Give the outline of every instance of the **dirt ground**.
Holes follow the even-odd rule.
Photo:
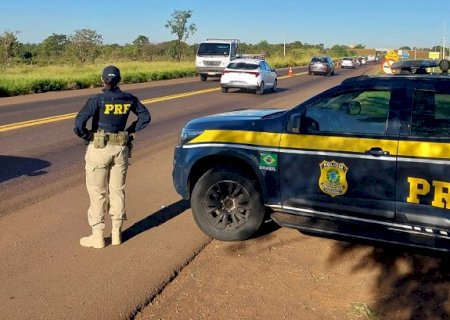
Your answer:
[[[450,319],[450,284],[448,255],[397,247],[342,241],[304,234],[294,229],[279,228],[268,222],[260,234],[252,239],[241,242],[222,242],[214,240],[189,264],[173,280],[135,319],[347,319]]]

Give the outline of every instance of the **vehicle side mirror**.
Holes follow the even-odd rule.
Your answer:
[[[300,127],[301,115],[299,114],[294,114],[290,117],[287,130],[290,132],[296,133],[300,133]]]

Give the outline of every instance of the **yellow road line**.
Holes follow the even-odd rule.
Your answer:
[[[56,116],[27,121],[10,124],[0,126],[0,132],[2,132],[38,125],[65,120],[71,119],[75,118],[77,113],[70,113]],[[144,104],[148,104],[170,100],[201,94],[218,91],[222,88],[210,88],[196,91],[192,91],[183,93],[160,97],[143,100],[141,102]],[[282,76],[277,79],[285,79],[293,76]],[[302,75],[307,73],[305,72],[293,74],[296,75]]]
[[[38,125],[65,120],[71,119],[75,118],[77,113],[71,113],[50,117],[33,120],[30,120],[22,122],[10,124],[0,126],[0,132],[2,132]],[[212,89],[207,89],[189,92],[167,96],[160,97],[156,98],[148,99],[141,101],[144,104],[149,104],[164,101],[196,95],[220,90],[220,88],[210,88]]]
[[[0,126],[0,132],[8,131],[21,128],[33,126],[47,123],[70,119],[75,118],[76,114],[77,113],[69,113],[71,114],[67,114],[56,116],[32,120],[16,123],[4,125]]]
[[[164,101],[190,96],[207,93],[220,90],[220,88],[210,88],[212,89],[207,89],[182,93],[173,95],[149,99],[141,101],[144,104],[149,104]]]

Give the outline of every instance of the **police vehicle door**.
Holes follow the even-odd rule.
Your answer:
[[[411,118],[411,127],[409,135],[401,137],[399,144],[398,175],[397,190],[397,211],[398,219],[414,226],[427,232],[437,232],[442,235],[448,235],[446,230],[450,230],[450,112],[450,89],[447,83],[435,83],[412,93],[413,98]],[[436,230],[419,226],[437,226]]]
[[[311,210],[346,215],[355,215],[380,219],[395,219],[395,190],[396,162],[399,128],[390,124],[388,120],[391,97],[391,89],[370,90],[366,89],[348,91],[342,91],[299,106],[292,111],[290,124],[300,116],[300,124],[297,129],[288,127],[288,134],[283,134],[279,162],[281,197],[283,207],[294,211]]]

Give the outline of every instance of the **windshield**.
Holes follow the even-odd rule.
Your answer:
[[[236,69],[249,70],[253,70],[257,69],[259,65],[255,64],[248,63],[242,62],[232,62],[226,67],[229,69]]]
[[[200,55],[223,55],[228,56],[230,53],[230,44],[224,43],[201,43],[198,49],[197,54]]]
[[[326,61],[326,59],[324,58],[314,57],[311,61],[311,63],[325,63]]]

